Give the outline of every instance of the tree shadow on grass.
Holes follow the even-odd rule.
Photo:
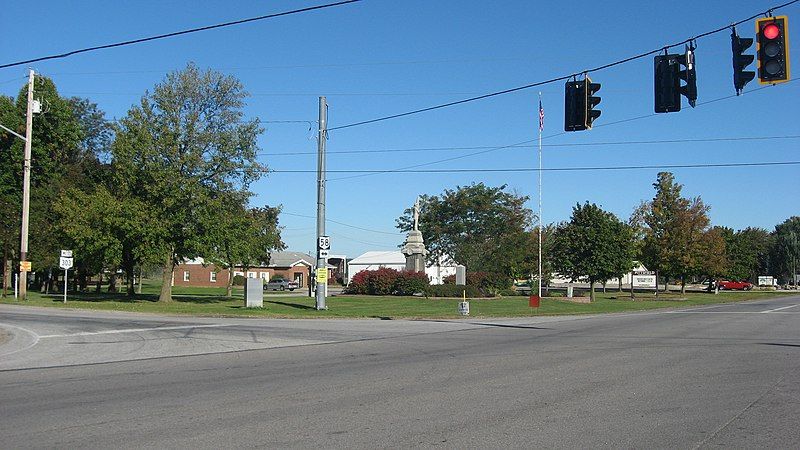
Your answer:
[[[297,309],[312,310],[316,308],[311,306],[297,303],[292,303],[276,301],[266,301],[263,303],[270,303],[272,304],[285,306]]]
[[[135,303],[154,303],[158,302],[159,294],[137,294],[131,298],[124,293],[68,293],[68,300],[99,303],[104,302]],[[222,303],[231,301],[232,299],[225,296],[191,295],[173,295],[173,301],[180,303],[207,304]],[[63,302],[63,293],[61,294],[46,294],[42,296],[46,298],[51,298],[53,303]]]

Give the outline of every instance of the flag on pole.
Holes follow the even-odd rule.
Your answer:
[[[542,106],[541,97],[539,99],[539,131],[541,132],[543,131],[544,123],[544,118],[545,116],[544,111]]]

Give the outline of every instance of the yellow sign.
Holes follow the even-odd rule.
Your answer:
[[[325,268],[318,268],[316,271],[316,279],[318,283],[320,283],[327,284],[328,276],[328,270]]]
[[[31,270],[31,262],[29,261],[20,261],[20,271],[30,272]]]

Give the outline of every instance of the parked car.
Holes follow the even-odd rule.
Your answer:
[[[287,290],[292,291],[299,288],[299,284],[295,281],[291,281],[283,279],[278,279],[267,282],[264,286],[264,290],[271,290],[275,291],[279,290],[282,291]]]
[[[746,281],[726,281],[722,280],[717,282],[720,290],[750,290],[754,287],[752,284]]]

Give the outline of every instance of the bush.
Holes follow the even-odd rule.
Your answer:
[[[442,297],[461,298],[465,290],[466,292],[466,298],[479,298],[484,296],[477,287],[468,285],[466,286],[461,286],[453,284],[443,284],[441,285],[430,285],[425,290],[425,295],[428,297]]]
[[[240,275],[235,275],[233,279],[233,285],[236,286],[244,286],[246,278],[244,276]]]
[[[344,293],[351,294],[384,295],[411,295],[423,292],[430,282],[424,272],[412,272],[404,271],[400,272],[396,270],[388,268],[382,268],[372,271],[365,270],[356,274],[346,288]]]
[[[398,273],[393,285],[393,293],[396,295],[412,295],[425,292],[425,288],[429,286],[429,280],[427,276],[424,272],[403,271]]]

